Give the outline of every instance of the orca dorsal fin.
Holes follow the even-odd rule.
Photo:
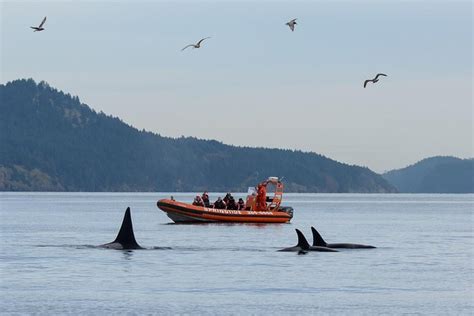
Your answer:
[[[298,242],[297,246],[301,248],[303,250],[307,250],[311,247],[310,246],[307,240],[301,231],[297,229],[295,229],[298,236]]]
[[[121,227],[119,232],[116,238],[113,242],[114,243],[118,243],[122,245],[124,250],[125,249],[137,249],[142,248],[136,241],[134,234],[132,222],[131,218],[130,207],[128,207],[125,213]]]
[[[313,238],[313,246],[320,246],[325,247],[328,245],[319,233],[314,227],[311,227]]]

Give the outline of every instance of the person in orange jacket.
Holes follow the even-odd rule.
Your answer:
[[[262,183],[258,185],[257,190],[256,209],[256,211],[265,211],[267,210],[266,199],[266,185],[263,183]]]

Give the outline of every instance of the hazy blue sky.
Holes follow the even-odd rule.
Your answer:
[[[398,168],[434,154],[473,157],[472,51],[472,1],[323,1],[1,1],[1,82],[30,77],[38,81],[45,80],[53,86],[76,96],[96,110],[119,117],[138,128],[174,137],[183,135],[222,141],[229,144],[299,149],[320,153],[342,162],[367,166],[376,171]],[[386,73],[390,76],[365,89],[362,82],[378,72]],[[180,51],[184,46],[211,35],[201,49]],[[47,15],[46,32],[33,33],[29,26],[38,24]],[[298,24],[294,33],[284,24],[292,18],[298,18]]]

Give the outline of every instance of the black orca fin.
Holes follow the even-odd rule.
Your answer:
[[[298,236],[298,242],[297,246],[301,248],[303,250],[309,250],[310,246],[307,240],[301,231],[297,229],[295,229]]]
[[[116,238],[113,242],[114,243],[118,243],[122,245],[124,249],[138,249],[142,248],[136,241],[134,234],[133,228],[130,211],[130,207],[128,207],[125,213],[121,227],[119,232]]]
[[[320,246],[325,247],[328,245],[319,233],[314,227],[311,227],[312,232],[313,236],[313,246]]]

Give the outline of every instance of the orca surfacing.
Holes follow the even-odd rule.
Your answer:
[[[335,243],[329,244],[325,242],[325,241],[319,233],[314,227],[311,227],[312,232],[313,236],[313,246],[319,246],[331,248],[335,248],[356,249],[369,249],[376,248],[375,246],[359,244],[343,243]]]
[[[133,230],[133,227],[131,217],[130,208],[129,206],[126,210],[120,230],[115,240],[109,243],[98,246],[104,248],[122,250],[143,249],[136,241]]]
[[[328,252],[338,252],[338,251],[327,247],[321,246],[310,246],[307,240],[304,235],[300,230],[296,229],[294,230],[296,231],[298,238],[298,244],[295,246],[282,249],[281,249],[277,251],[286,252],[298,252],[298,254],[304,254],[309,251]]]

